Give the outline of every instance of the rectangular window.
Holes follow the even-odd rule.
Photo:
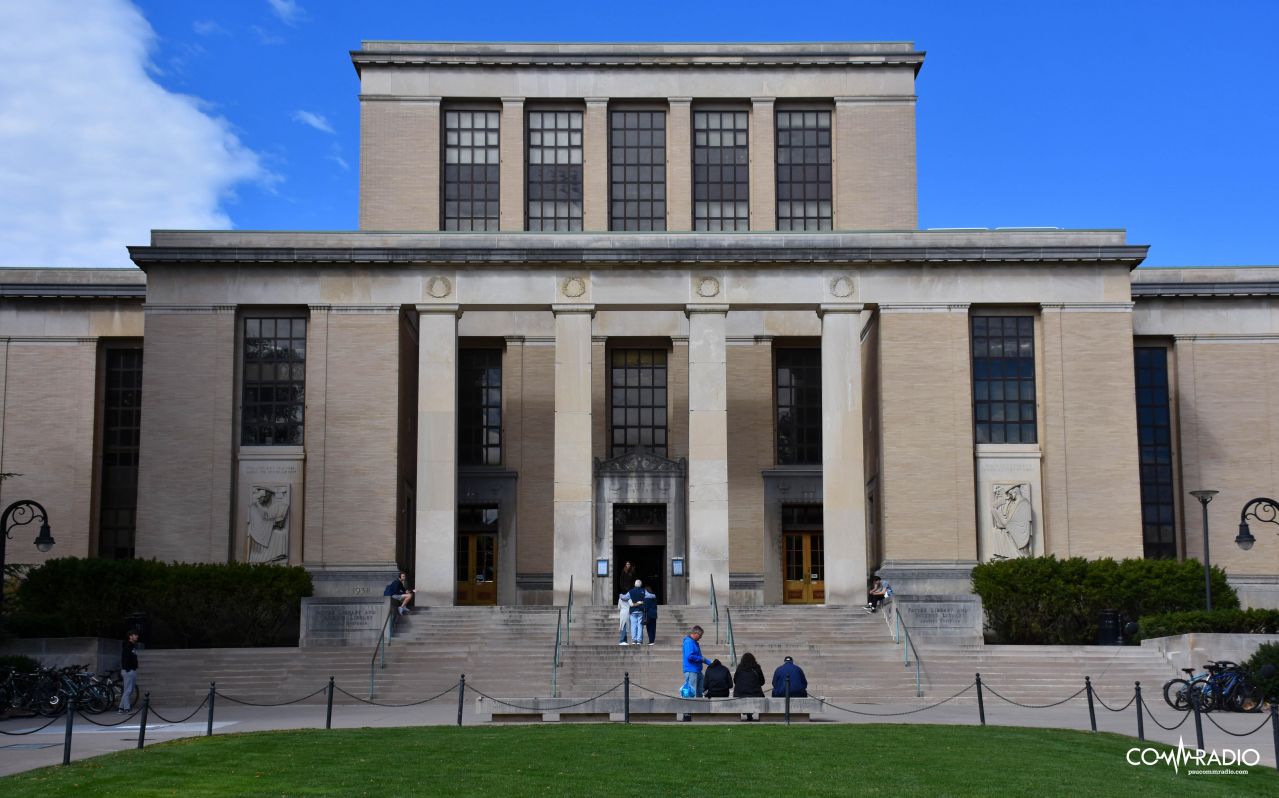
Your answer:
[[[972,316],[971,321],[974,433],[976,443],[1037,443],[1035,369],[1033,316]]]
[[[1177,555],[1175,532],[1172,433],[1170,414],[1167,350],[1163,347],[1135,347],[1136,393],[1138,424],[1144,557],[1175,559]]]
[[[611,429],[611,457],[616,457],[630,451],[645,450],[665,457],[667,453],[667,352],[662,349],[616,349],[610,351]]]
[[[696,111],[693,115],[693,157],[694,231],[744,231],[749,229],[749,178],[748,113],[744,111]]]
[[[820,464],[822,460],[821,350],[817,348],[788,348],[777,348],[775,356],[776,424],[777,463],[783,465]]]
[[[241,444],[247,446],[302,445],[305,395],[306,319],[289,317],[257,317],[243,319],[243,389],[241,415]]]
[[[530,111],[527,116],[527,229],[531,231],[578,231],[582,229],[583,207],[583,117],[582,111]]]
[[[479,110],[447,110],[444,115],[444,135],[442,181],[442,228],[447,231],[497,231],[499,223],[500,164],[499,159],[499,112]]]
[[[460,465],[476,465],[497,466],[501,464],[502,409],[501,366],[502,350],[495,348],[460,349],[459,356],[458,391],[459,459]]]
[[[664,231],[666,227],[666,121],[665,111],[621,110],[610,113],[610,229],[624,231]]]
[[[831,111],[777,111],[776,116],[776,197],[778,230],[818,231],[832,229],[832,178]]]
[[[133,558],[136,527],[137,492],[143,352],[141,346],[119,347],[112,346],[105,350],[104,389],[99,516],[99,557],[114,559]]]

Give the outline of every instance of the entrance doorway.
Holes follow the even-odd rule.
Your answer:
[[[782,561],[783,565],[783,602],[787,604],[824,604],[824,550],[822,509],[821,505],[793,505],[783,507]]]
[[[666,541],[666,506],[662,504],[618,504],[613,506],[613,538],[614,544],[613,561],[615,565],[614,596],[633,587],[635,579],[640,579],[650,592],[656,595],[658,604],[666,603],[665,583]],[[625,573],[625,565],[628,561],[634,568],[634,575]]]
[[[497,584],[498,508],[494,506],[459,506],[457,516],[458,532],[456,558],[456,605],[493,605],[497,603]]]

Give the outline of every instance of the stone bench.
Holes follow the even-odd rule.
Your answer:
[[[505,698],[489,699],[481,697],[476,700],[476,713],[482,722],[541,721],[545,722],[574,721],[624,721],[625,709],[623,696],[611,695],[587,700],[571,698]],[[686,715],[702,720],[723,721],[740,720],[747,713],[761,720],[779,721],[785,718],[785,698],[740,698],[690,699],[649,696],[631,697],[630,716],[633,721],[679,720]],[[790,698],[790,718],[795,721],[810,721],[812,715],[824,713],[825,702],[822,698]]]

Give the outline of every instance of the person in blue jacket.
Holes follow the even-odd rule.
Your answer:
[[[683,647],[682,656],[685,685],[689,686],[697,698],[703,697],[703,665],[707,664],[708,660],[702,656],[699,642],[705,631],[699,626],[694,626],[683,640]]]
[[[408,606],[416,592],[408,587],[408,573],[401,571],[398,578],[389,583],[384,590],[384,596],[401,602],[398,611],[400,615],[410,614],[411,610]]]
[[[775,670],[772,680],[772,697],[784,697],[787,693],[787,679],[789,676],[789,694],[791,698],[806,697],[808,684],[803,670],[795,664],[791,656],[786,656],[782,665]]]

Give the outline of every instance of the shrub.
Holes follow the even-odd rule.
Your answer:
[[[1117,562],[1111,559],[1091,560],[1076,558],[1061,560],[1051,557],[1011,559],[977,565],[972,572],[973,590],[982,598],[987,626],[1000,642],[1024,644],[1090,644],[1096,641],[1100,612],[1105,609],[1118,609],[1123,618],[1132,619],[1146,615],[1195,609],[1203,604],[1203,566],[1193,560],[1183,561],[1134,559]],[[1212,569],[1213,602],[1223,608],[1238,608],[1238,598],[1219,568]]]
[[[1139,622],[1139,633],[1142,638],[1147,639],[1191,633],[1223,633],[1274,634],[1279,633],[1279,610],[1257,609],[1215,609],[1211,611],[1200,610],[1159,614],[1142,617]]]
[[[1257,683],[1262,689],[1263,695],[1273,702],[1279,700],[1279,642],[1269,642],[1261,645],[1245,664],[1248,669],[1253,675]],[[1261,678],[1261,669],[1267,664],[1273,665],[1276,671],[1269,679]]]
[[[302,598],[313,593],[309,574],[303,568],[275,565],[162,563],[152,560],[121,560],[58,558],[31,570],[17,591],[17,611],[10,620],[14,631],[25,636],[91,636],[121,638],[140,613],[146,619],[145,642],[154,647],[200,647],[296,645]]]

